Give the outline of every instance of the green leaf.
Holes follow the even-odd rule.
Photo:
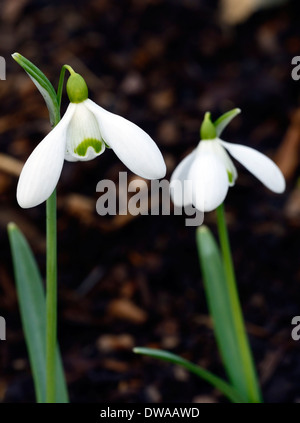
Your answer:
[[[45,75],[31,62],[19,53],[15,53],[11,55],[17,63],[24,69],[31,79],[42,95],[46,103],[49,113],[51,125],[53,126],[58,123],[60,119],[59,112],[59,107],[56,93],[53,86]]]
[[[46,306],[45,297],[42,280],[32,252],[24,236],[14,223],[8,224],[8,233],[12,252],[13,262],[18,295],[22,323],[29,355],[36,393],[37,402],[45,402],[46,398],[46,359],[45,355],[46,347]],[[68,396],[61,358],[57,348],[56,363],[56,403],[64,403],[68,402]]]
[[[212,373],[201,367],[194,364],[187,360],[182,358],[179,356],[169,352],[162,350],[149,348],[137,347],[133,350],[136,354],[141,354],[156,358],[179,365],[185,368],[199,377],[203,379],[218,389],[233,402],[237,403],[241,403],[245,402],[243,399],[234,388],[222,379],[218,377]]]
[[[230,299],[228,294],[225,273],[219,249],[210,231],[206,226],[198,227],[196,236],[199,258],[201,266],[206,296],[210,313],[213,319],[214,331],[219,350],[231,384],[235,387],[244,398],[248,398],[247,383],[244,377],[243,365],[239,349],[239,345],[236,334],[231,307]]]
[[[230,111],[227,112],[222,115],[213,123],[215,127],[218,138],[220,136],[222,132],[229,123],[240,113],[241,113],[241,110],[239,108],[235,108]]]

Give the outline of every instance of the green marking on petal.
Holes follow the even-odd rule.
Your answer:
[[[88,147],[92,147],[96,153],[99,153],[101,151],[102,147],[102,142],[96,139],[92,138],[87,138],[80,143],[74,151],[77,155],[84,157],[86,155]]]
[[[227,169],[228,179],[230,184],[234,183],[233,182],[233,174],[229,171]]]

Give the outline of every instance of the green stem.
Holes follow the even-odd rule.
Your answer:
[[[56,399],[55,385],[55,380],[56,370],[55,365],[56,361],[57,325],[57,227],[56,204],[56,189],[48,199],[46,203],[46,222],[47,244],[47,263],[46,278],[47,282],[46,291],[46,403],[54,403]],[[61,70],[57,93],[58,106],[56,112],[57,117],[54,126],[58,124],[60,120],[60,111],[62,92],[66,68],[70,72],[74,71],[68,65],[64,65]]]
[[[46,374],[46,403],[54,403],[56,399],[55,384],[55,379],[56,371],[55,366],[57,334],[57,239],[56,216],[56,189],[46,202],[46,221],[47,243],[47,265],[46,278],[47,282],[46,297]]]
[[[247,386],[248,395],[250,402],[262,402],[262,397],[259,385],[256,371],[247,335],[244,321],[238,293],[232,256],[225,217],[224,205],[222,203],[217,209],[217,220],[219,236],[223,259],[229,297],[232,310],[232,315],[238,344],[244,371],[244,375]]]
[[[57,92],[58,107],[60,111],[62,94],[64,79],[66,69],[67,70],[71,73],[69,74],[74,74],[75,72],[70,65],[63,65],[61,69],[60,75]]]

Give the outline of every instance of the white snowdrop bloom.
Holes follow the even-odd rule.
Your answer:
[[[228,153],[238,161],[263,183],[265,186],[276,193],[282,193],[285,189],[285,180],[278,166],[268,157],[252,148],[243,145],[230,143],[223,141],[220,137],[222,131],[235,116],[240,113],[240,109],[235,109],[220,117],[216,122],[212,123],[210,119],[210,114],[206,113],[201,129],[201,141],[194,151],[193,151],[181,161],[172,174],[170,187],[172,200],[175,205],[179,207],[190,205],[194,205],[197,209],[203,212],[211,211],[217,208],[224,200],[227,194],[229,187],[234,185],[237,177],[237,171]]]
[[[122,117],[107,111],[88,98],[88,91],[84,79],[78,74],[74,73],[68,78],[67,89],[70,102],[66,112],[61,120],[52,130],[37,146],[27,160],[22,170],[17,187],[17,201],[21,207],[28,208],[36,206],[48,199],[57,185],[65,161],[86,161],[91,160],[102,154],[107,146],[112,148],[121,161],[134,173],[146,179],[158,179],[165,176],[166,168],[162,155],[156,144],[149,135],[136,125]]]

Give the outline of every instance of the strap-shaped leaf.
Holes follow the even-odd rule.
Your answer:
[[[42,280],[38,268],[31,250],[24,236],[15,224],[11,223],[7,226],[12,253],[14,270],[23,328],[25,335],[34,382],[37,401],[42,402],[46,401],[46,331],[46,304]],[[56,403],[64,403],[68,402],[68,396],[61,358],[57,348],[56,361]]]
[[[249,401],[247,385],[247,381],[244,376],[244,371],[239,349],[239,345],[235,329],[231,307],[223,264],[219,250],[214,238],[209,229],[205,226],[201,226],[197,230],[196,238],[197,242],[199,258],[201,266],[206,296],[210,313],[213,319],[214,331],[221,356],[229,378],[232,384],[239,393],[241,395]]]
[[[222,132],[231,121],[232,120],[240,113],[241,113],[241,110],[239,108],[235,108],[225,113],[218,118],[214,123],[215,129],[218,137],[220,137],[220,136]]]
[[[233,402],[237,403],[241,403],[245,402],[236,390],[230,385],[222,379],[212,373],[201,367],[177,355],[163,350],[148,348],[140,347],[136,347],[133,351],[138,354],[141,354],[156,358],[179,365],[185,368],[199,377],[205,380],[213,386],[218,389]]]
[[[11,55],[17,63],[24,69],[31,79],[42,95],[46,103],[49,113],[51,125],[53,126],[59,122],[60,116],[58,115],[59,111],[57,96],[53,86],[45,75],[31,62],[19,53],[15,53]]]

